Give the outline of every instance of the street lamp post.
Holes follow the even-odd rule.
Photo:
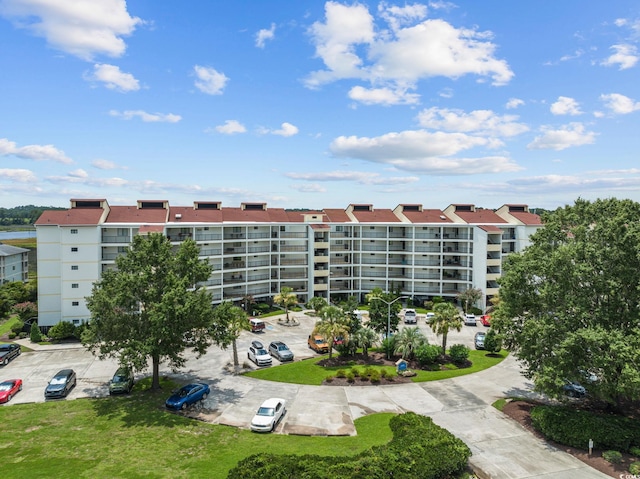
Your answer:
[[[397,301],[402,299],[406,299],[409,297],[405,296],[402,296],[398,297],[391,301],[387,301],[377,296],[372,298],[373,299],[381,301],[386,304],[387,304],[388,308],[387,326],[386,337],[388,340],[390,333],[390,325],[391,309],[391,305]],[[387,352],[387,359],[389,359],[390,355],[388,349]]]

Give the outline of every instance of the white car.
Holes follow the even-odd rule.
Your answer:
[[[435,317],[435,313],[433,312],[428,312],[425,317],[426,321],[428,321],[432,318]]]
[[[464,317],[464,324],[467,325],[472,326],[476,326],[476,318],[474,314],[467,313]]]
[[[253,361],[256,365],[261,366],[272,366],[272,359],[269,353],[259,341],[253,341],[247,352],[247,356],[249,360]]]
[[[251,421],[251,430],[255,432],[273,432],[278,424],[286,413],[286,400],[279,398],[271,398],[264,401]]]
[[[417,315],[415,310],[413,309],[406,309],[404,313],[404,322],[407,324],[416,324],[417,322]]]

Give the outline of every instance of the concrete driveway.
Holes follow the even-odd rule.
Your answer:
[[[287,400],[287,413],[277,429],[278,433],[312,435],[355,435],[354,419],[371,413],[411,411],[432,417],[434,421],[463,440],[472,450],[471,464],[482,477],[512,479],[519,478],[562,479],[573,477],[591,479],[607,477],[567,454],[547,445],[491,406],[495,400],[508,396],[533,396],[531,385],[521,375],[517,362],[511,356],[495,367],[476,374],[436,382],[379,386],[308,386],[263,381],[231,374],[225,366],[232,361],[231,349],[224,351],[214,347],[202,358],[191,357],[181,372],[161,371],[181,381],[199,380],[210,384],[212,391],[204,406],[205,415],[212,423],[247,428],[258,406],[268,397],[281,397]],[[78,373],[78,385],[67,398],[108,396],[107,383],[117,368],[115,361],[99,361],[76,344],[51,347],[41,347],[32,353],[22,354],[0,371],[0,379],[23,378],[24,390],[12,400],[11,404],[44,401],[43,391],[48,381],[60,368],[72,367]],[[299,326],[289,327],[277,318],[267,318],[267,329],[262,333],[243,333],[238,342],[239,360],[248,365],[246,350],[252,340],[258,339],[266,346],[273,340],[283,340],[299,359],[315,355],[307,346],[306,341],[316,319],[296,313]],[[462,343],[472,347],[474,333],[484,327],[464,327],[460,333],[449,334],[448,344]],[[440,342],[420,319],[418,325],[430,338],[430,343]]]

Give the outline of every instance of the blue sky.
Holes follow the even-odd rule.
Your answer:
[[[101,0],[0,0],[0,207],[28,204],[68,206],[70,198],[107,198],[111,204],[132,204],[141,199],[166,199],[173,205],[190,205],[195,201],[222,201],[227,207],[254,200],[285,208],[343,208],[354,202],[390,209],[401,203],[419,203],[430,208],[443,208],[452,203],[469,203],[493,209],[507,203],[524,203],[534,207],[555,208],[582,198],[619,197],[640,201],[640,4],[636,1],[618,0],[611,2],[506,0],[421,3],[241,0],[233,1]]]

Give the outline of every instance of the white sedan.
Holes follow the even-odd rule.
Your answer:
[[[270,398],[263,402],[251,422],[251,430],[257,432],[270,432],[274,431],[277,425],[286,413],[286,400],[279,398]]]

